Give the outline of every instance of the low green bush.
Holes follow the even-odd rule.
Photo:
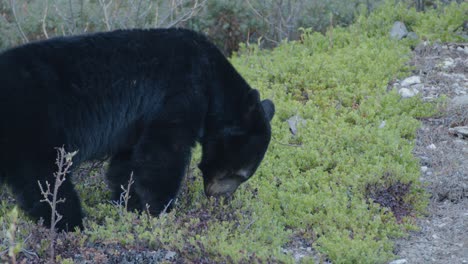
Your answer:
[[[420,36],[430,40],[455,41],[461,38],[453,29],[462,24],[468,10],[468,3],[455,4],[420,14],[402,4],[394,5],[394,1],[387,1],[382,7],[369,15],[361,14],[352,26],[330,28],[325,34],[315,33],[308,29],[302,29],[302,36],[298,41],[284,42],[273,50],[262,50],[255,45],[243,46],[231,61],[252,86],[260,90],[263,97],[273,99],[278,112],[272,122],[273,138],[265,159],[254,177],[240,188],[231,201],[215,201],[204,196],[200,173],[195,167],[200,158],[200,149],[196,148],[192,168],[174,211],[156,218],[126,212],[117,206],[105,202],[108,195],[98,183],[80,189],[88,216],[85,231],[77,233],[80,249],[97,245],[120,245],[126,248],[165,249],[177,252],[178,257],[194,262],[273,263],[294,263],[293,249],[299,245],[312,246],[323,259],[327,258],[334,263],[384,263],[392,259],[393,239],[414,228],[414,219],[424,213],[429,198],[419,181],[420,171],[418,160],[411,154],[415,143],[415,133],[420,124],[417,119],[435,114],[435,103],[425,103],[418,97],[403,99],[394,91],[387,91],[389,81],[409,76],[411,69],[409,65],[411,41],[390,39],[388,33],[394,21],[401,20]],[[295,135],[291,133],[287,120],[294,116],[300,117]],[[7,216],[0,215],[0,221],[6,230],[10,222]],[[27,234],[24,230],[16,233],[16,241],[23,241]],[[5,215],[11,210],[11,205],[3,204],[0,212]],[[10,244],[0,242],[0,252],[7,250]],[[0,232],[0,241],[4,241],[6,232]],[[46,253],[38,251],[41,258]],[[305,258],[304,263],[313,259]]]

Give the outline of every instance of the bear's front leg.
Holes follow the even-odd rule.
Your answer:
[[[44,163],[34,162],[24,163],[28,166],[11,171],[12,176],[7,180],[7,184],[11,187],[21,208],[34,220],[36,221],[42,218],[45,227],[51,227],[51,208],[48,202],[42,201],[44,197],[41,192],[38,182],[39,181],[45,191],[47,189],[46,180],[50,185],[50,192],[54,191],[55,178],[53,177],[54,169],[44,167]],[[76,227],[83,229],[82,219],[83,215],[80,203],[79,198],[70,179],[72,175],[67,175],[66,179],[58,189],[57,199],[64,199],[64,202],[56,204],[56,210],[62,217],[54,227],[59,231],[74,231]],[[48,198],[52,201],[52,196]]]
[[[146,210],[146,205],[150,205],[148,209],[151,214],[156,215],[160,213],[166,208],[170,209],[176,196],[190,160],[191,152],[191,148],[194,144],[195,140],[195,136],[191,134],[189,129],[175,125],[160,123],[154,123],[152,126],[147,128],[136,148],[134,153],[134,163],[135,167],[134,171],[135,187],[137,193],[141,201],[143,210]]]
[[[133,149],[128,149],[121,151],[112,157],[106,176],[107,178],[108,184],[112,192],[112,201],[122,202],[122,196],[123,192],[122,187],[127,188],[129,184],[129,181],[134,170],[134,165],[132,160],[133,156]],[[132,211],[137,210],[141,210],[141,201],[138,195],[135,190],[134,183],[130,187],[129,198],[127,202],[127,210]],[[132,179],[135,179],[134,175]]]

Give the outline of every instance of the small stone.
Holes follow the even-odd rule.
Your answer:
[[[421,82],[420,76],[412,76],[410,77],[409,77],[405,79],[401,82],[401,86],[405,87],[410,86],[416,84],[420,84]]]
[[[449,128],[449,132],[460,137],[468,137],[468,126],[461,126],[457,127]]]
[[[425,162],[429,162],[430,160],[430,158],[426,156],[421,156],[420,159]]]
[[[462,51],[463,53],[465,49],[463,47],[459,46],[458,48],[457,46],[457,51]]]
[[[446,58],[443,63],[442,67],[445,69],[451,68],[455,63],[453,59],[451,58]]]
[[[458,96],[453,98],[451,101],[451,103],[452,107],[456,108],[459,107],[468,106],[468,95],[461,95],[463,96]]]
[[[418,35],[414,32],[409,32],[406,36],[406,38],[410,39],[415,40],[419,39]]]
[[[404,23],[400,21],[396,21],[393,26],[390,32],[390,36],[395,39],[400,40],[408,35],[408,31]]]
[[[414,51],[418,54],[421,54],[427,49],[428,43],[427,41],[423,41],[425,42],[421,42],[416,46]]]
[[[419,90],[423,90],[424,88],[424,84],[420,83],[419,84],[415,84],[411,86],[413,89],[417,89],[419,92]]]
[[[452,89],[453,90],[457,92],[458,90],[458,92],[462,90],[460,89],[465,89],[459,85],[461,84],[454,82],[456,83],[453,83],[451,87]]]
[[[297,115],[295,115],[293,116],[287,120],[288,126],[289,124],[290,132],[294,135],[296,135],[298,131],[298,126],[307,124],[306,123],[306,120],[305,120],[301,117]]]
[[[386,124],[386,123],[385,119],[384,122],[383,120],[379,126],[379,128],[384,128]]]
[[[421,169],[421,170],[424,174],[428,169],[428,167],[426,166],[422,166]]]
[[[441,228],[447,225],[447,223],[442,223],[437,226],[440,228]]]
[[[398,259],[400,260],[395,260],[390,262],[389,264],[403,264],[407,263],[407,260],[405,259]]]
[[[408,98],[413,97],[419,93],[420,92],[416,89],[401,88],[398,92],[401,96],[403,98]]]
[[[435,144],[431,144],[427,146],[427,149],[435,150],[437,147],[436,148]]]
[[[176,255],[176,253],[172,251],[169,251],[166,253],[164,258],[167,260],[172,260]]]

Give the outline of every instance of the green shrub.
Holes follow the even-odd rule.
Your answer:
[[[417,33],[419,37],[434,41],[466,41],[466,36],[464,37],[456,32],[457,30],[461,31],[461,27],[468,14],[468,3],[465,1],[458,4],[456,1],[452,1],[447,5],[439,4],[437,9],[432,8],[425,11],[427,12],[417,12],[415,8],[408,8],[408,4],[404,1],[396,4],[392,1],[386,1],[379,9],[372,13],[367,17],[361,16],[357,21],[355,26],[370,36],[382,35],[388,32],[396,20],[404,22],[408,29]]]
[[[462,20],[467,11],[468,3],[450,5],[442,9],[418,13],[402,4],[394,5],[394,1],[388,1],[372,14],[361,13],[354,24],[347,28],[333,27],[323,34],[302,28],[302,36],[296,41],[284,42],[273,50],[263,50],[255,45],[244,45],[231,61],[252,86],[260,90],[263,97],[273,99],[278,112],[272,122],[273,136],[269,151],[255,176],[238,190],[231,201],[225,202],[205,198],[199,170],[192,169],[174,211],[156,218],[124,212],[119,208],[104,201],[108,195],[100,184],[96,183],[81,190],[88,217],[85,223],[87,228],[80,236],[79,248],[116,244],[127,248],[164,249],[176,251],[180,258],[195,262],[274,263],[294,263],[294,256],[287,249],[298,242],[310,244],[321,254],[335,263],[385,263],[392,258],[393,238],[403,235],[406,230],[415,228],[413,219],[424,212],[428,198],[419,181],[419,163],[412,155],[416,130],[420,125],[417,119],[434,114],[434,105],[422,102],[419,97],[403,99],[394,91],[387,92],[388,81],[409,76],[410,42],[389,39],[388,32],[395,20],[402,20],[415,32],[432,40],[456,40],[460,38],[453,30]],[[296,114],[306,121],[299,124],[297,134],[293,135],[286,120]],[[0,222],[8,227],[9,220],[4,216],[11,210],[11,206],[2,204]],[[200,158],[200,148],[194,152],[193,169]],[[23,241],[28,233],[23,229],[15,241]],[[7,243],[0,243],[0,252],[8,247]],[[5,241],[5,233],[0,233],[0,241]],[[388,202],[385,197],[393,198],[396,202]]]

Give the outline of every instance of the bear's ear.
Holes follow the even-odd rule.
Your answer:
[[[271,100],[267,99],[266,99],[261,102],[265,115],[265,116],[267,119],[267,120],[271,121],[275,113],[275,108],[274,104]]]

